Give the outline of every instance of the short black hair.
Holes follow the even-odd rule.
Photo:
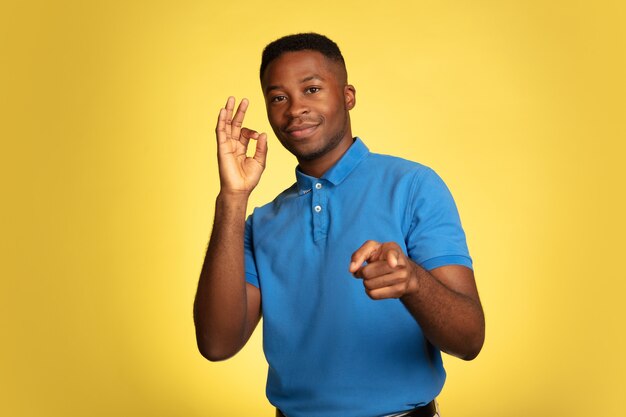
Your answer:
[[[306,50],[311,50],[319,52],[328,58],[339,63],[345,68],[345,62],[340,50],[335,42],[323,35],[311,32],[309,33],[303,33],[288,35],[280,38],[268,44],[264,49],[262,55],[262,59],[260,69],[260,78],[262,78],[266,68],[271,62],[286,52],[292,52]]]

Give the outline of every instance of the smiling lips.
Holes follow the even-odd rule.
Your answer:
[[[288,127],[285,131],[287,134],[295,138],[302,138],[308,136],[315,131],[319,124],[303,124],[299,125],[295,125]]]

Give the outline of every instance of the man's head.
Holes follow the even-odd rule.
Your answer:
[[[303,168],[307,165],[332,165],[345,152],[352,142],[349,112],[355,105],[355,88],[348,84],[344,60],[336,44],[322,35],[307,33],[284,37],[269,44],[264,50],[260,73],[263,92],[265,99],[268,118],[274,132],[285,148],[295,155]]]
[[[342,68],[347,80],[347,75],[344,58],[337,44],[325,36],[315,33],[303,33],[290,35],[277,39],[266,46],[263,51],[260,69],[260,75],[261,81],[268,65],[274,60],[282,55],[283,53],[307,50],[319,52],[328,59],[337,63]]]

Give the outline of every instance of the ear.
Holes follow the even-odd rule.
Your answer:
[[[351,110],[355,107],[356,103],[356,90],[354,86],[349,84],[347,84],[344,88],[344,97],[345,103],[347,110]]]

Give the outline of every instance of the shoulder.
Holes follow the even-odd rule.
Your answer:
[[[247,220],[250,222],[255,218],[259,218],[268,215],[272,215],[278,211],[283,205],[297,198],[298,196],[298,187],[296,182],[289,187],[280,193],[271,201],[259,207],[255,207],[252,213]]]
[[[383,169],[395,170],[401,172],[418,172],[431,169],[429,167],[419,162],[392,155],[370,152],[366,161],[368,163]]]
[[[439,175],[430,167],[421,163],[396,156],[371,152],[361,168],[362,171],[382,176],[388,181],[401,181],[406,182],[412,187],[417,187],[423,180],[440,179]]]

